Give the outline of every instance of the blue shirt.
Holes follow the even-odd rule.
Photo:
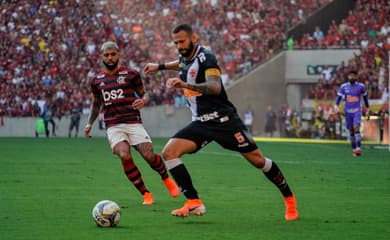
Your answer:
[[[348,82],[341,85],[337,92],[336,105],[339,105],[340,101],[344,100],[345,103],[344,110],[347,113],[352,113],[360,111],[362,111],[362,106],[361,101],[363,97],[365,104],[367,108],[369,107],[368,102],[367,96],[367,92],[365,87],[363,83],[356,82],[352,84]]]

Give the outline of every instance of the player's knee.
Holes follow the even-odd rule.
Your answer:
[[[120,159],[125,160],[131,159],[131,155],[128,147],[119,146],[119,143],[118,145],[114,147],[114,154],[116,154]]]
[[[243,154],[243,155],[251,164],[257,168],[263,168],[265,164],[266,160],[264,155],[258,150],[251,151],[253,152]]]
[[[155,163],[156,161],[155,154],[152,152],[145,152],[147,153],[143,153],[142,156],[145,160],[151,164]]]
[[[162,155],[163,159],[167,160],[174,159],[179,157],[175,150],[171,148],[164,148],[162,152]]]
[[[114,153],[120,158],[120,159],[125,160],[131,159],[131,155],[130,155],[129,151],[124,150],[120,150]]]

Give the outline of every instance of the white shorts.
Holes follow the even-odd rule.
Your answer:
[[[141,143],[147,142],[152,143],[151,139],[147,132],[142,124],[118,124],[107,129],[107,135],[109,143],[111,147],[112,150],[116,144],[123,141],[127,141],[131,146],[137,145]]]

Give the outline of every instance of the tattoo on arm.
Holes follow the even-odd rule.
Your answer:
[[[211,75],[213,76],[208,76],[206,81],[205,83],[197,84],[187,84],[187,89],[188,89],[199,92],[205,94],[216,94],[214,95],[220,94],[221,90],[221,82],[220,77]]]

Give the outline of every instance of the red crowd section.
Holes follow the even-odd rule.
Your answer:
[[[184,22],[191,23],[199,35],[200,43],[210,47],[216,54],[223,72],[223,82],[227,85],[239,76],[247,74],[253,67],[266,60],[276,52],[282,50],[287,44],[287,31],[332,0],[223,0],[175,0],[165,1],[149,0],[139,1],[135,0],[65,1],[54,0],[48,1],[10,0],[1,2],[0,27],[1,60],[0,67],[0,114],[4,116],[18,117],[23,116],[38,116],[46,105],[52,105],[56,116],[67,114],[74,100],[88,110],[90,98],[89,80],[102,68],[99,57],[99,47],[104,41],[113,40],[119,44],[122,54],[122,64],[140,70],[148,62],[160,62],[177,58],[177,52],[171,42],[171,30],[174,25]],[[381,70],[388,60],[383,54],[389,45],[389,4],[385,1],[358,1],[357,6],[344,23],[332,25],[322,41],[307,40],[307,37],[296,41],[292,48],[314,48],[335,47],[336,43],[340,43],[338,47],[362,47],[362,54],[344,65],[345,69],[357,65],[363,76],[380,79]],[[164,80],[172,73],[168,72],[143,77],[146,89],[151,96],[150,106],[168,103],[178,107],[184,105],[181,91],[164,89]],[[368,43],[365,49],[361,45],[363,36],[368,36]],[[338,37],[333,37],[335,30],[344,29]],[[317,99],[319,94],[314,91],[307,94]],[[336,71],[337,76],[341,82],[343,72]],[[389,73],[384,71],[384,77]]]

